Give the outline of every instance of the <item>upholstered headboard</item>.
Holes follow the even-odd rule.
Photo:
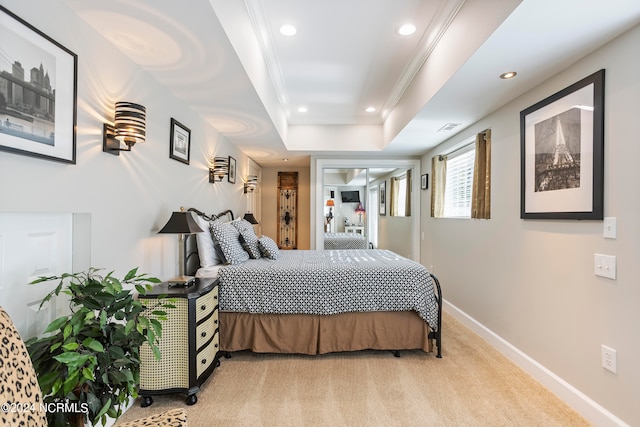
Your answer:
[[[187,235],[184,241],[184,269],[185,275],[194,276],[200,267],[200,258],[198,252],[197,241],[196,234]],[[232,210],[226,210],[218,214],[208,215],[194,208],[189,208],[188,211],[203,218],[207,221],[216,221],[218,220],[224,222],[232,221],[234,217]],[[207,233],[209,230],[205,230]]]

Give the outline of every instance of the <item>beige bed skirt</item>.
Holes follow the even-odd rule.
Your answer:
[[[430,328],[414,311],[408,312],[365,312],[336,314],[331,316],[296,314],[257,314],[230,312],[220,312],[220,347],[222,351],[234,351],[249,350],[260,353],[319,354],[370,349],[379,350],[399,350],[420,349],[426,352],[433,351],[433,341],[428,338]]]

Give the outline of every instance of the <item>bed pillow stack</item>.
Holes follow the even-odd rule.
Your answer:
[[[251,258],[256,259],[261,257],[261,252],[258,243],[258,238],[251,223],[244,219],[241,219],[236,221],[232,221],[231,224],[236,228],[239,233],[240,237],[240,242],[245,251],[248,253]]]
[[[224,223],[212,222],[210,225],[210,229],[216,251],[218,250],[224,263],[233,265],[242,263],[250,259],[249,253],[247,253],[240,242],[240,234],[236,228],[232,223]]]
[[[262,256],[266,258],[274,260],[278,258],[279,254],[279,249],[276,243],[269,237],[265,236],[261,236],[258,240],[258,245],[260,249]]]

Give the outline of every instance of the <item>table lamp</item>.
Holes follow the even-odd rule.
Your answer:
[[[362,214],[365,213],[365,210],[362,204],[363,203],[359,203],[357,209],[356,207],[355,211],[359,216],[359,221],[358,226],[362,226],[363,225],[362,220]]]
[[[185,259],[184,246],[185,235],[198,233],[203,231],[195,221],[190,211],[186,213],[182,207],[180,211],[173,212],[169,220],[165,225],[158,233],[178,234],[179,246],[179,275],[167,282],[174,286],[188,286],[195,283],[195,277],[191,276],[185,276]]]

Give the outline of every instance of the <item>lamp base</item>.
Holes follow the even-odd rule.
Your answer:
[[[195,284],[195,279],[197,279],[193,276],[178,276],[166,281],[168,282],[170,287],[187,287]]]

